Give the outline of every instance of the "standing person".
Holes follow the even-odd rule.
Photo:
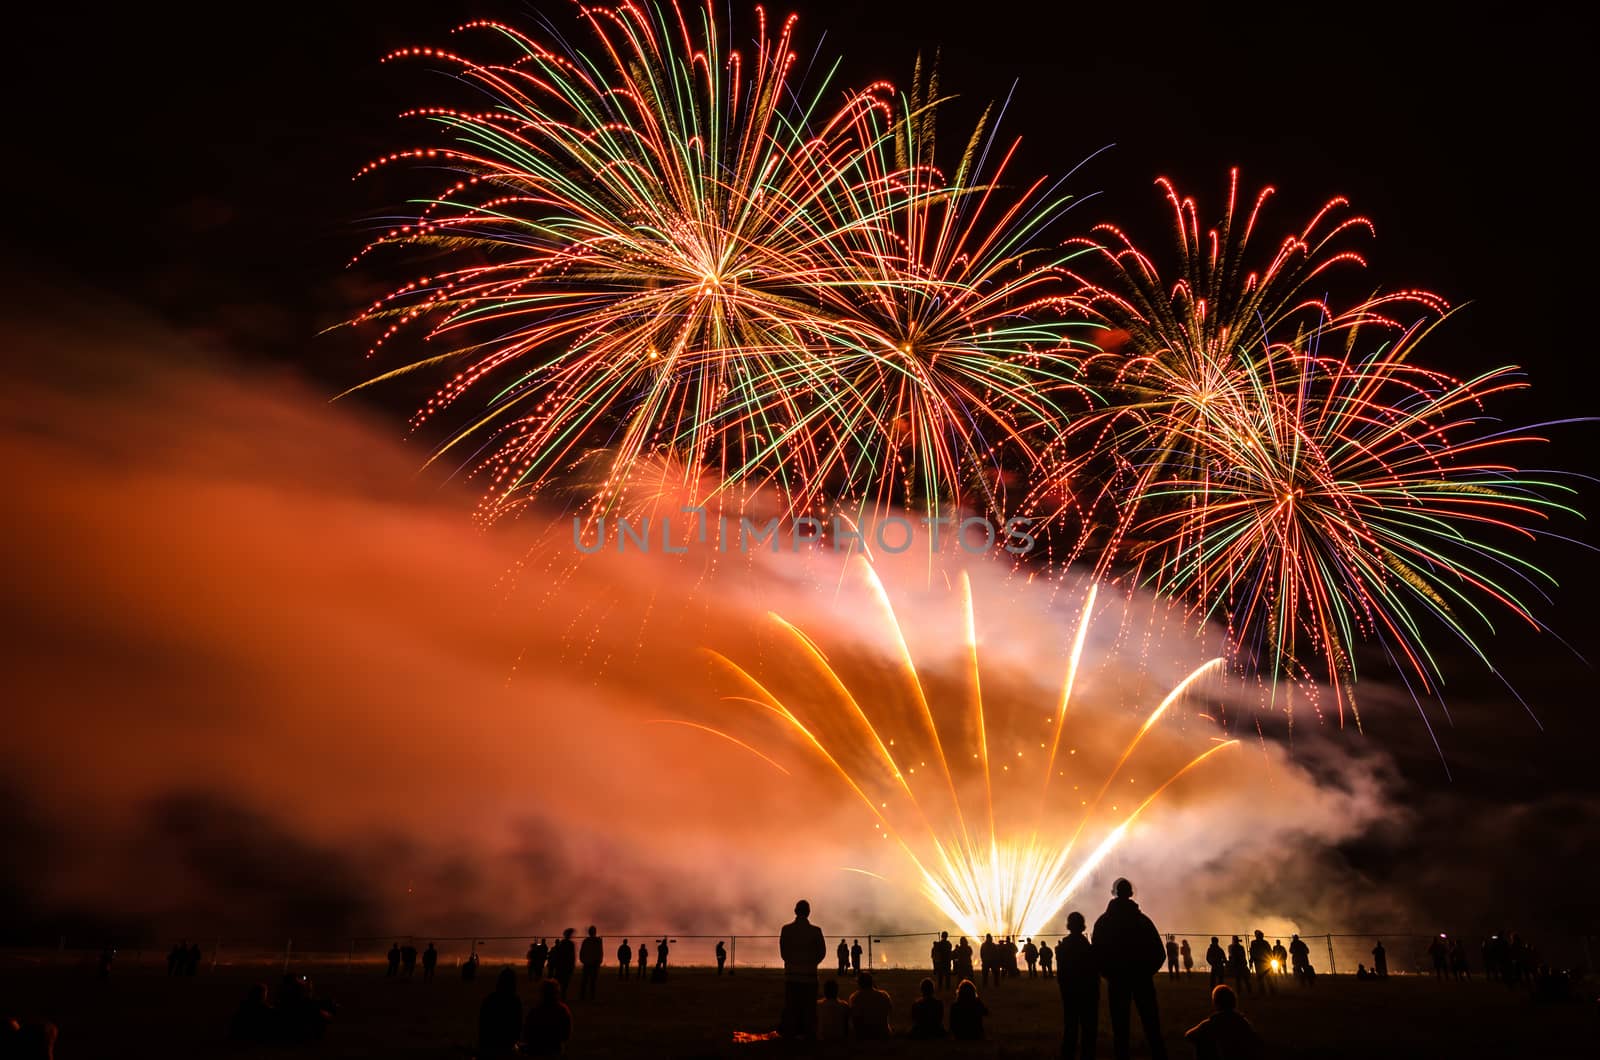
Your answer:
[[[950,1030],[952,1039],[963,1041],[980,1041],[984,1039],[984,1020],[989,1011],[978,995],[977,989],[970,979],[963,979],[957,990],[957,994],[950,1011]]]
[[[1180,960],[1179,948],[1174,935],[1168,933],[1165,946],[1167,968],[1170,979],[1175,979],[1179,976]]]
[[[800,899],[794,907],[795,919],[782,927],[780,934],[780,953],[784,966],[784,1001],[779,1030],[784,1037],[814,1039],[817,1033],[818,967],[827,954],[824,935],[820,928],[809,921],[810,907],[808,900]]]
[[[863,949],[858,939],[854,939],[850,951],[851,971],[859,977],[862,970],[862,965]]]
[[[529,1007],[523,1029],[524,1050],[530,1056],[553,1056],[560,1055],[571,1036],[572,1026],[571,1012],[562,1000],[560,984],[553,980],[546,980],[541,984],[538,1002]]]
[[[1235,993],[1249,993],[1248,957],[1239,936],[1235,935],[1229,945],[1227,951],[1228,957],[1227,966],[1235,981]]]
[[[1127,1060],[1130,1054],[1129,1004],[1137,1007],[1152,1060],[1166,1060],[1153,979],[1165,961],[1165,949],[1160,935],[1154,925],[1133,900],[1134,889],[1130,881],[1120,877],[1113,886],[1113,898],[1095,925],[1092,938],[1098,965],[1108,984],[1108,1005],[1113,1031],[1115,1060]]]
[[[1060,942],[1056,950],[1059,965],[1058,980],[1063,1016],[1063,1034],[1061,1048],[1062,1060],[1092,1060],[1096,1047],[1099,1000],[1099,982],[1101,971],[1097,963],[1095,950],[1085,933],[1086,919],[1081,912],[1073,911],[1067,917],[1068,936]]]
[[[418,952],[414,945],[409,942],[401,948],[402,976],[408,979],[413,976],[417,962]]]
[[[1451,941],[1450,954],[1450,961],[1452,973],[1458,980],[1464,978],[1469,981],[1471,980],[1470,968],[1468,964],[1466,947],[1462,945],[1461,940],[1457,939]]]
[[[931,949],[931,959],[936,981],[936,988],[945,989],[949,987],[951,978],[951,967],[954,956],[954,948],[949,940],[948,931],[942,931]]]
[[[1000,974],[998,948],[991,934],[986,934],[983,941],[979,947],[979,956],[983,986],[989,986],[991,973],[997,984]]]
[[[192,976],[197,974],[199,965],[202,958],[202,953],[198,942],[190,944],[186,957],[186,965],[187,975]]]
[[[1387,962],[1386,950],[1381,941],[1377,940],[1374,949],[1372,950],[1374,974],[1379,978],[1386,978],[1388,969]]]
[[[848,943],[841,937],[836,952],[838,974],[842,976],[850,974],[850,953]]]
[[[628,938],[624,938],[617,951],[617,956],[619,967],[619,978],[625,980],[629,978],[633,954]]]
[[[718,976],[723,974],[728,954],[724,941],[719,939],[716,944],[715,951],[715,957]]]
[[[578,958],[582,968],[580,983],[580,999],[594,1000],[596,996],[599,973],[603,963],[603,940],[597,936],[596,926],[590,925],[580,947]]]
[[[1025,943],[1022,950],[1023,957],[1027,967],[1029,978],[1036,977],[1036,966],[1039,955],[1039,950],[1030,937]]]
[[[1289,970],[1289,956],[1280,939],[1274,941],[1272,949],[1272,970],[1275,975],[1287,974]]]
[[[642,942],[637,950],[637,958],[638,980],[641,982],[645,981],[648,961],[648,954],[649,948],[648,943]]]
[[[1210,972],[1210,985],[1212,989],[1224,983],[1226,978],[1227,960],[1226,954],[1220,945],[1218,937],[1212,936],[1205,956]]]
[[[395,941],[387,955],[387,977],[397,977],[401,958],[401,951],[398,942]]]
[[[553,948],[548,959],[549,976],[559,984],[562,1001],[568,997],[570,989],[570,982],[576,968],[576,947],[573,941],[575,929],[567,927]]]
[[[1192,971],[1194,964],[1192,952],[1187,938],[1180,941],[1180,954],[1182,963],[1183,971],[1186,976]]]
[[[1427,952],[1432,959],[1436,980],[1441,980],[1447,977],[1448,971],[1448,948],[1443,933],[1432,940]]]
[[[954,978],[958,983],[964,979],[971,979],[974,972],[972,961],[973,955],[972,946],[965,936],[961,936],[958,944],[953,951],[953,972]]]
[[[431,940],[422,954],[423,980],[429,982],[433,979],[438,959],[438,952]]]
[[[480,1007],[478,1022],[478,1056],[484,1060],[513,1056],[523,1025],[523,1008],[516,990],[516,977],[513,968],[505,967],[498,975],[495,989],[485,997]]]
[[[944,1005],[935,995],[935,984],[931,978],[924,978],[920,985],[920,998],[912,1004],[910,1037],[914,1039],[940,1039],[945,1037],[944,1018]]]
[[[669,938],[663,937],[657,941],[656,952],[656,963],[651,974],[651,982],[666,982],[669,951]]]
[[[1249,953],[1257,987],[1267,994],[1275,992],[1270,975],[1270,964],[1272,957],[1272,946],[1265,939],[1262,931],[1258,929],[1254,932],[1254,936],[1249,945]]]
[[[1047,940],[1043,940],[1039,945],[1038,957],[1042,976],[1049,979],[1052,975],[1054,953]]]
[[[1308,985],[1306,971],[1309,966],[1309,949],[1307,945],[1297,934],[1293,934],[1288,950],[1291,967],[1296,979],[1302,983]]]
[[[529,979],[536,982],[544,978],[544,970],[548,954],[548,947],[542,938],[530,944],[526,957]]]
[[[1015,977],[1020,975],[1018,956],[1019,952],[1017,944],[1013,937],[1007,936],[1002,947],[1003,974]]]

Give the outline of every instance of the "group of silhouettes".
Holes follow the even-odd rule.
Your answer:
[[[1166,1057],[1153,978],[1166,966],[1172,972],[1183,961],[1184,949],[1170,935],[1165,941],[1134,900],[1131,882],[1118,878],[1109,904],[1090,932],[1084,914],[1074,911],[1067,918],[1068,935],[1055,946],[987,935],[976,951],[984,987],[1018,973],[1019,953],[1032,975],[1041,972],[1057,979],[1063,1015],[1062,1055],[1070,1060],[1095,1055],[1102,984],[1104,980],[1115,1054],[1120,1060],[1131,1055],[1131,1012],[1137,1011],[1150,1054],[1156,1060]],[[860,942],[847,947],[842,939],[837,950],[839,971],[857,974],[857,989],[843,1002],[835,979],[823,984],[818,1000],[818,969],[828,953],[822,930],[810,921],[811,906],[804,899],[795,906],[795,919],[781,929],[780,948],[784,969],[784,999],[777,1032],[784,1037],[822,1041],[885,1038],[892,1034],[893,1001],[860,966]],[[922,981],[910,1011],[909,1037],[982,1040],[988,1011],[973,977],[973,947],[965,937],[952,944],[946,931],[930,951],[935,975]],[[1237,1008],[1237,992],[1223,983],[1213,983],[1213,1014],[1186,1034],[1200,1060],[1224,1057],[1249,1059],[1261,1055],[1261,1039]],[[946,1024],[944,1003],[937,994],[957,982]],[[1284,949],[1279,961],[1296,959],[1293,951]]]
[[[198,944],[189,944],[181,940],[169,951],[167,959],[167,976],[193,976],[197,974],[202,957],[202,953]]]
[[[1235,934],[1225,950],[1217,936],[1212,936],[1205,955],[1213,988],[1233,978],[1235,992],[1271,994],[1276,992],[1275,977],[1292,974],[1303,986],[1315,984],[1316,970],[1310,960],[1310,948],[1298,934],[1293,934],[1287,948],[1280,939],[1268,942],[1259,929],[1247,945]],[[1193,966],[1185,939],[1181,947],[1175,945],[1170,935],[1167,943],[1169,976],[1179,976],[1178,964],[1181,960],[1185,973]]]

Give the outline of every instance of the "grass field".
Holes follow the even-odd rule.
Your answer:
[[[55,1021],[61,1029],[58,1058],[268,1056],[298,1053],[323,1057],[466,1057],[471,1055],[478,1003],[492,985],[498,967],[486,963],[477,983],[442,974],[435,982],[389,980],[373,966],[298,966],[314,978],[318,992],[339,1002],[339,1014],[324,1041],[305,1047],[234,1047],[224,1040],[229,1016],[250,982],[277,980],[278,967],[224,966],[191,979],[170,979],[155,968],[120,969],[103,983],[85,968],[0,968],[0,1012]],[[1600,1027],[1594,1005],[1536,1006],[1525,993],[1482,981],[1441,984],[1419,976],[1393,977],[1381,984],[1324,976],[1311,991],[1282,983],[1277,996],[1244,998],[1242,1008],[1269,1044],[1268,1057],[1353,1058],[1600,1057]],[[572,1002],[575,1028],[569,1055],[605,1057],[760,1057],[798,1055],[1001,1057],[1047,1056],[1058,1050],[1060,1014],[1054,981],[1022,978],[988,990],[990,1041],[972,1045],[895,1041],[832,1050],[795,1048],[776,1042],[733,1044],[734,1031],[770,1031],[776,1020],[782,984],[774,971],[748,970],[720,978],[704,969],[674,970],[668,984],[619,983],[609,969],[596,1002]],[[1175,982],[1158,978],[1165,1037],[1173,1058],[1191,1056],[1181,1034],[1208,1011],[1206,979],[1198,974]],[[903,1027],[922,972],[879,972],[878,983],[890,992]],[[1102,1006],[1100,1056],[1110,1056],[1110,1033]],[[1147,1055],[1135,1030],[1135,1055]],[[524,979],[521,992],[526,1002],[532,992]]]

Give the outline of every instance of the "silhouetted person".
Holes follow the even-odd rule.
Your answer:
[[[718,975],[722,975],[724,970],[728,954],[724,941],[718,940],[715,949],[715,956]]]
[[[1212,936],[1205,956],[1210,972],[1210,986],[1213,988],[1224,983],[1226,978],[1227,964],[1227,957],[1219,942],[1218,937]]]
[[[810,907],[808,900],[800,899],[794,907],[795,919],[780,929],[780,954],[784,968],[784,1000],[779,1030],[786,1037],[796,1037],[812,1039],[816,1037],[818,967],[828,952],[821,929],[809,921]]]
[[[862,969],[862,965],[863,949],[858,939],[853,941],[850,952],[852,972],[859,975]]]
[[[1165,962],[1165,949],[1160,935],[1154,925],[1133,900],[1133,886],[1127,879],[1118,879],[1113,886],[1114,897],[1095,925],[1092,940],[1098,965],[1108,984],[1108,1008],[1113,1030],[1115,1058],[1125,1060],[1130,1054],[1129,1006],[1137,1007],[1152,1060],[1165,1060],[1166,1055],[1161,1033],[1153,977]]]
[[[1289,956],[1280,939],[1274,941],[1272,949],[1272,957],[1273,963],[1272,970],[1274,974],[1286,974],[1289,970]]]
[[[958,986],[956,996],[950,1008],[950,1034],[953,1039],[961,1041],[980,1041],[984,1039],[984,1020],[988,1013],[988,1009],[979,996],[976,987],[970,979],[963,979]]]
[[[1025,943],[1022,952],[1030,978],[1036,976],[1036,969],[1039,953],[1039,949],[1030,938]]]
[[[818,1041],[828,1042],[843,1041],[848,1037],[849,1025],[849,1006],[838,999],[838,984],[836,980],[830,979],[824,983],[822,988],[823,996],[816,1004],[816,1037]]]
[[[169,951],[167,961],[167,976],[177,976],[183,974],[183,965],[186,961],[188,951],[186,942],[182,940]]]
[[[573,940],[575,929],[565,928],[561,937],[552,948],[547,962],[548,974],[559,985],[563,1002],[569,993],[571,978],[576,970],[577,958],[576,946]]]
[[[1187,938],[1180,941],[1180,955],[1184,974],[1187,975],[1192,971],[1194,964],[1192,952]]]
[[[1174,935],[1168,934],[1165,946],[1166,962],[1169,978],[1175,979],[1179,976],[1180,962],[1179,949]]]
[[[562,999],[562,988],[558,982],[548,979],[541,982],[537,1001],[528,1009],[522,1032],[524,1053],[535,1056],[552,1056],[561,1054],[572,1033],[572,1019],[570,1011]]]
[[[1273,993],[1275,988],[1270,977],[1272,953],[1271,944],[1266,941],[1261,930],[1256,930],[1249,946],[1249,952],[1257,987],[1265,993]]]
[[[892,1000],[887,992],[875,987],[871,972],[863,972],[858,979],[858,988],[849,999],[852,1026],[856,1040],[872,1040],[887,1039],[891,1034]]]
[[[1304,983],[1306,978],[1305,970],[1309,963],[1309,949],[1307,945],[1296,933],[1291,936],[1291,941],[1287,949],[1290,968],[1297,981]]]
[[[641,982],[645,980],[648,961],[648,954],[649,948],[646,943],[641,943],[637,951],[637,957],[638,977]]]
[[[1004,973],[1016,978],[1020,974],[1018,957],[1019,951],[1017,943],[1011,936],[1007,936],[1001,948],[1002,962]]]
[[[943,1021],[944,1005],[935,995],[935,984],[931,978],[924,978],[920,985],[920,998],[911,1005],[911,1025],[909,1036],[914,1039],[939,1039],[945,1037],[945,1030]]]
[[[196,943],[192,943],[188,949],[185,962],[187,975],[192,976],[196,975],[202,956],[201,947]]]
[[[461,978],[464,982],[474,982],[479,966],[479,958],[475,951],[470,953],[468,959],[462,963],[460,970]]]
[[[842,976],[850,974],[850,955],[848,943],[842,937],[836,950],[838,974]]]
[[[1039,961],[1042,977],[1049,978],[1053,975],[1054,952],[1048,942],[1044,939],[1039,946]]]
[[[997,984],[1000,977],[1000,958],[998,945],[994,940],[992,934],[986,934],[983,941],[979,947],[979,958],[983,985],[987,987],[990,983],[991,974]]]
[[[1449,954],[1451,971],[1455,978],[1459,980],[1464,978],[1468,981],[1472,980],[1465,947],[1458,938],[1451,941]]]
[[[950,986],[952,965],[954,958],[954,946],[950,943],[947,931],[940,933],[939,939],[933,943],[930,954],[937,988],[942,989]]]
[[[530,944],[526,955],[528,976],[532,981],[538,981],[544,979],[544,969],[548,954],[548,948],[542,938],[536,942]]]
[[[517,991],[516,975],[512,968],[506,967],[499,972],[494,990],[487,995],[481,1003],[478,1018],[478,1057],[485,1059],[513,1056],[523,1026],[523,1006]]]
[[[387,955],[387,977],[393,977],[397,976],[401,960],[401,951],[397,941],[391,948]]]
[[[302,1043],[320,1039],[333,1017],[334,1006],[331,1002],[316,999],[312,982],[307,975],[284,975],[279,989],[276,1006],[278,1028],[275,1039],[287,1043]]]
[[[1359,963],[1354,977],[1359,981],[1365,981],[1372,977],[1368,972],[1364,964]]]
[[[633,952],[628,940],[624,938],[617,951],[617,956],[619,967],[619,978],[625,980],[629,978]]]
[[[1185,1037],[1194,1046],[1197,1060],[1258,1060],[1263,1054],[1262,1042],[1252,1026],[1237,1010],[1237,994],[1226,985],[1219,985],[1212,990],[1213,1013],[1204,1021],[1187,1031]]]
[[[1373,962],[1373,974],[1380,978],[1386,978],[1388,971],[1386,950],[1380,939],[1372,950]]]
[[[1248,957],[1239,936],[1235,935],[1229,945],[1227,951],[1228,958],[1227,963],[1229,972],[1235,980],[1235,990],[1239,993],[1250,993],[1251,989],[1249,984]]]
[[[1436,981],[1446,978],[1448,974],[1448,948],[1444,935],[1439,935],[1433,939],[1427,951],[1432,960]]]
[[[1057,984],[1060,992],[1063,1020],[1061,1054],[1064,1060],[1092,1060],[1096,1048],[1099,1001],[1099,982],[1101,975],[1094,948],[1085,933],[1086,920],[1081,912],[1073,911],[1067,917],[1068,936],[1059,943],[1056,952],[1058,967]]]
[[[423,977],[426,982],[433,979],[438,959],[438,952],[431,941],[422,954]]]
[[[958,982],[964,979],[971,979],[974,975],[972,946],[965,936],[962,936],[953,952],[953,970],[954,978]]]
[[[597,985],[600,970],[603,964],[603,940],[597,936],[595,925],[589,925],[578,955],[582,968],[580,983],[580,999],[592,1000],[596,997]]]
[[[267,985],[262,982],[251,986],[235,1011],[229,1025],[229,1038],[235,1042],[264,1043],[275,1040],[278,1021],[276,1012],[270,1003]],[[8,1056],[11,1054],[0,1051],[0,1056]]]
[[[22,1023],[14,1019],[0,1020],[0,1056],[8,1060],[53,1060],[55,1046],[59,1036],[59,1029],[55,1023],[44,1020],[32,1020]]]
[[[411,978],[414,974],[418,955],[418,951],[409,941],[401,950],[402,977]]]

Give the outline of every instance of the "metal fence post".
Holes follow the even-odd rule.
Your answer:
[[[730,947],[729,968],[728,973],[731,977],[736,972],[736,966],[737,936],[730,936]]]
[[[286,942],[283,967],[283,972],[287,975],[292,951],[292,947],[293,941],[291,936]]]
[[[1332,935],[1330,933],[1325,936],[1329,957],[1329,966],[1330,974],[1337,974],[1337,968],[1331,939]]]

